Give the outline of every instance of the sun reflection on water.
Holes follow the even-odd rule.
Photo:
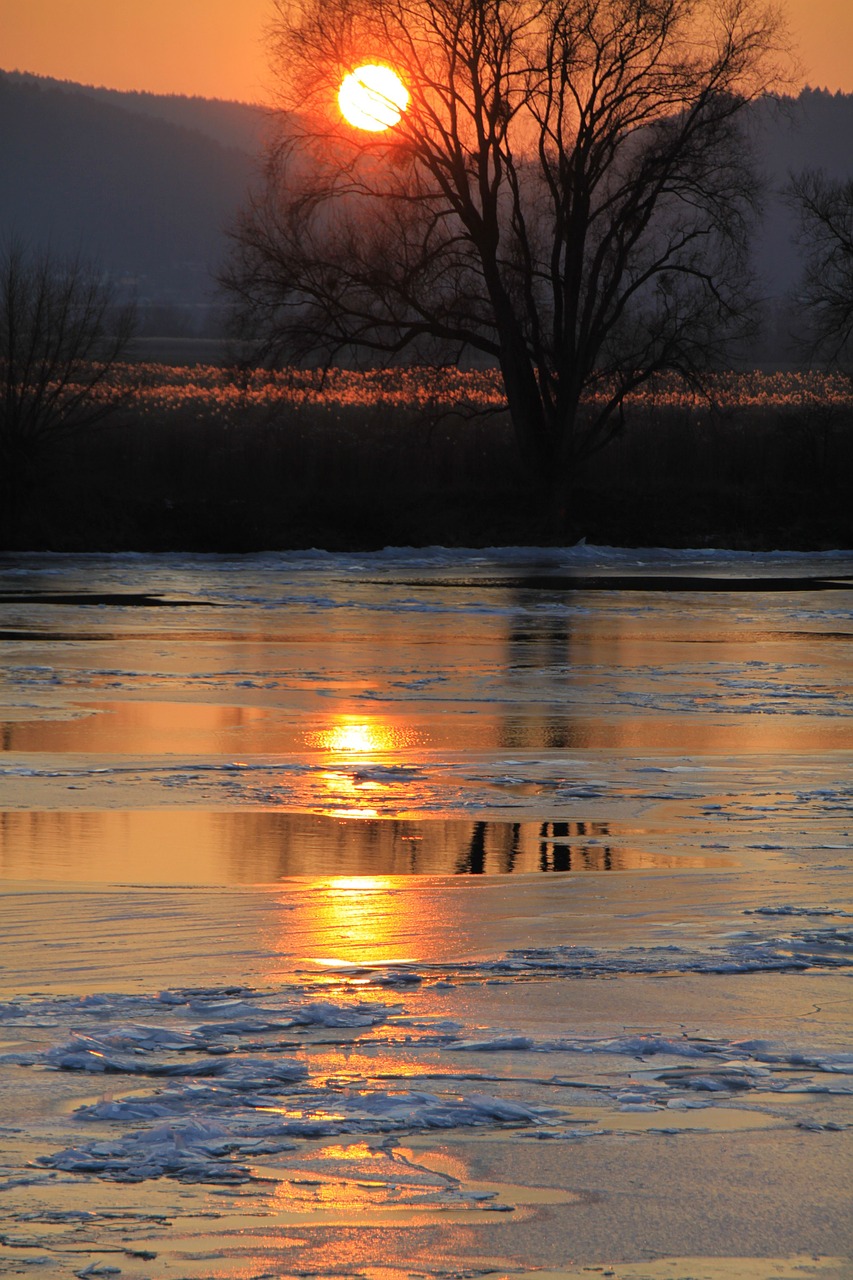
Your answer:
[[[338,714],[328,726],[304,734],[305,745],[321,752],[327,768],[319,774],[327,795],[316,811],[340,818],[373,818],[396,815],[406,797],[400,786],[400,777],[386,772],[401,769],[399,754],[415,746],[423,744],[423,736],[407,725],[378,718],[366,719],[362,716]]]
[[[329,804],[320,806],[319,811],[340,818],[377,818],[380,810],[369,802],[372,797],[378,798],[389,791],[388,786],[374,780],[362,778],[343,771],[327,771],[322,773],[321,777],[328,794]]]
[[[305,734],[307,746],[327,752],[330,756],[374,756],[394,754],[414,746],[423,745],[423,736],[409,726],[375,718],[369,719],[351,715],[338,715],[331,725]]]
[[[307,906],[314,946],[306,946],[305,959],[328,973],[330,980],[360,987],[373,967],[383,968],[412,965],[421,957],[414,949],[429,923],[427,907],[419,891],[405,892],[400,876],[367,875],[323,878],[312,883]]]
[[[401,898],[405,901],[410,896],[393,894],[396,878],[388,876],[356,876],[352,877],[337,877],[318,883],[315,904],[316,923],[330,941],[335,939],[337,955],[314,958],[318,964],[338,970],[377,963],[388,965],[411,963],[413,958],[390,954],[390,942],[393,937],[399,943]]]

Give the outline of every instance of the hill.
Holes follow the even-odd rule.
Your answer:
[[[853,139],[853,96],[821,90],[806,89],[796,98],[783,99],[781,103],[761,100],[753,109],[752,129],[756,156],[767,183],[762,224],[754,246],[755,263],[764,278],[768,295],[781,299],[795,284],[801,268],[794,242],[796,218],[780,196],[791,175],[806,168],[823,168],[834,178],[853,177],[853,153],[849,142]]]
[[[132,109],[79,89],[0,74],[0,233],[23,235],[30,243],[93,255],[145,303],[193,309],[210,305],[213,275],[225,252],[224,230],[244,199],[255,161],[247,149],[217,141],[210,133],[150,113],[152,95],[125,95],[143,100],[144,110]],[[212,103],[211,121],[222,115]]]
[[[260,106],[234,101],[177,95],[161,95],[148,92],[131,92],[85,85],[17,71],[2,73],[10,82],[69,93],[80,94],[99,102],[200,132],[224,146],[237,148],[253,154],[261,150],[270,114]]]
[[[96,257],[134,292],[147,309],[147,332],[191,335],[209,331],[213,275],[227,252],[225,230],[245,198],[268,125],[268,116],[260,107],[240,103],[94,88],[16,72],[0,73],[0,235],[19,232],[34,243],[81,251]],[[778,106],[764,100],[752,108],[752,132],[757,157],[768,181],[764,220],[755,243],[755,260],[772,310],[794,285],[800,269],[794,240],[795,218],[780,197],[790,172],[809,166],[822,167],[837,177],[853,173],[849,142],[853,134],[853,96],[808,89]]]

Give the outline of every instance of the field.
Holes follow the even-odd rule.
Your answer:
[[[288,370],[245,375],[213,366],[174,367],[148,363],[121,366],[103,396],[116,399],[118,408],[108,425],[53,449],[36,467],[32,493],[5,536],[7,546],[62,549],[239,550],[312,546],[364,549],[386,545],[533,543],[587,540],[623,544],[819,547],[850,545],[849,482],[853,460],[853,384],[839,373],[714,374],[704,395],[666,377],[631,398],[620,435],[569,479],[562,509],[555,512],[522,473],[498,375],[493,370]]]

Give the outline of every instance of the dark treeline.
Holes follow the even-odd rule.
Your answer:
[[[63,550],[241,551],[317,547],[360,550],[392,545],[568,544],[583,538],[599,544],[811,549],[853,545],[848,476],[853,472],[853,414],[849,407],[815,404],[719,409],[672,405],[629,409],[628,430],[579,474],[562,513],[548,512],[536,488],[524,481],[508,420],[436,417],[415,408],[307,405],[242,411],[237,419],[180,408],[164,417],[123,415],[87,434],[61,441],[47,459],[38,486],[22,506],[15,528],[6,530],[5,547]]]

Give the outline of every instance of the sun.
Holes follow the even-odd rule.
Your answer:
[[[409,93],[399,76],[390,67],[379,64],[364,64],[345,76],[338,93],[338,103],[344,118],[354,127],[372,132],[380,132],[398,124],[409,103]]]

